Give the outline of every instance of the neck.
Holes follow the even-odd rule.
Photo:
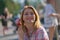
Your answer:
[[[28,30],[30,32],[34,30],[33,28],[33,24],[24,23]]]

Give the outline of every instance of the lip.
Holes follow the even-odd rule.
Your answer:
[[[32,20],[34,18],[25,18],[28,20]]]

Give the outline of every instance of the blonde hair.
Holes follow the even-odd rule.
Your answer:
[[[26,32],[27,30],[27,29],[24,24],[23,17],[24,11],[27,9],[32,9],[33,13],[34,11],[35,17],[34,27],[34,31],[35,30],[40,27],[41,24],[40,19],[38,13],[34,7],[30,6],[24,6],[24,8],[21,15],[21,22],[23,31]]]

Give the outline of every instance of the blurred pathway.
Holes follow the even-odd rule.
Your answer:
[[[0,40],[18,40],[18,36],[17,33],[13,33],[13,30],[16,28],[11,25],[12,24],[9,20],[8,22],[8,27],[9,29],[5,31],[6,35],[7,36],[3,36],[2,28],[3,30],[1,23],[0,21]]]

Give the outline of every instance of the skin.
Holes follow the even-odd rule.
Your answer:
[[[33,9],[25,9],[23,16],[24,24],[27,28],[28,29],[28,33],[32,32],[34,29],[33,24],[35,21],[35,15],[33,11],[31,10]],[[19,37],[20,39],[18,40],[24,40],[24,39],[23,35],[24,37],[24,33],[21,26],[20,26],[18,30]]]
[[[33,24],[35,20],[35,15],[33,11],[31,10],[33,9],[27,9],[24,11],[23,18],[24,22],[26,27],[27,27],[29,32],[33,31]]]

